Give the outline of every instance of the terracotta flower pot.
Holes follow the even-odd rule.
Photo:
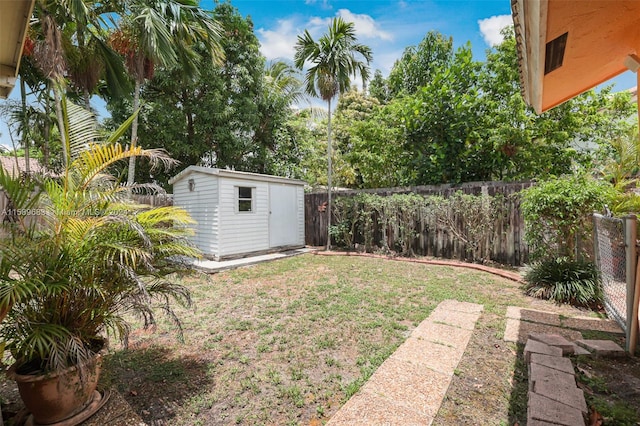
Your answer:
[[[76,365],[60,372],[38,375],[17,373],[15,363],[8,371],[8,377],[16,381],[23,402],[32,415],[34,423],[40,425],[56,424],[78,415],[94,400],[98,381],[100,374],[103,354],[106,348],[106,343],[105,348],[88,361],[81,371]],[[67,425],[77,424],[72,421],[63,423]],[[87,416],[81,416],[84,420]]]

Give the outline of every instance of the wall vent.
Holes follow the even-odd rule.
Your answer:
[[[565,49],[567,41],[568,33],[564,33],[564,34],[551,41],[546,43],[545,64],[545,69],[544,73],[545,75],[562,66],[564,57]]]

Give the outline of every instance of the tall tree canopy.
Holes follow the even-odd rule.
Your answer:
[[[609,89],[588,92],[539,116],[525,104],[520,91],[517,56],[513,31],[506,29],[504,42],[488,51],[485,63],[473,61],[469,44],[453,51],[448,40],[435,33],[429,33],[418,47],[407,49],[401,59],[397,61],[387,80],[377,76],[376,84],[371,86],[371,95],[384,103],[382,115],[402,135],[397,141],[408,155],[395,164],[399,184],[431,184],[486,180],[523,180],[571,172],[576,167],[588,167],[593,160],[598,145],[624,133],[634,108],[625,94],[612,95]],[[371,152],[380,151],[376,141],[369,141]],[[361,154],[368,150],[365,143],[360,149]]]
[[[199,48],[198,73],[195,78],[184,79],[182,66],[161,66],[147,84],[141,96],[145,103],[140,115],[140,143],[146,146],[161,146],[185,166],[195,164],[253,172],[274,173],[287,169],[287,162],[300,161],[290,157],[290,138],[280,132],[291,113],[290,105],[298,100],[300,83],[296,78],[297,73],[285,64],[275,63],[267,71],[264,58],[259,51],[259,42],[253,31],[253,24],[250,18],[244,18],[230,3],[219,3],[213,12],[213,17],[221,26],[221,45],[224,60],[218,64],[213,63],[206,50]],[[115,123],[130,112],[130,101],[110,104]],[[142,168],[135,179],[141,182],[153,179],[165,184],[169,176],[149,175],[147,168]]]

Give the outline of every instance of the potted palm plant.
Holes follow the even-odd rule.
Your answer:
[[[145,157],[157,165],[174,163],[163,150],[125,149],[116,141],[125,133],[132,117],[112,134],[102,138],[91,113],[65,100],[65,137],[68,162],[58,177],[13,177],[0,168],[0,185],[11,203],[0,228],[0,313],[6,315],[0,328],[0,337],[15,360],[7,374],[17,381],[22,398],[37,424],[76,424],[95,412],[106,399],[95,389],[107,335],[126,340],[130,325],[126,319],[131,312],[139,313],[146,327],[154,322],[154,308],[160,307],[177,321],[170,303],[190,304],[189,290],[174,281],[175,274],[190,271],[186,258],[198,257],[198,251],[188,242],[191,220],[184,210],[173,207],[150,208],[126,202],[130,189],[120,184],[114,176],[118,163],[133,157]]]

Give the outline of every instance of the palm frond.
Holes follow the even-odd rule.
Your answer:
[[[90,143],[98,143],[100,139],[95,114],[71,102],[65,97],[62,104],[64,117],[66,117],[65,124],[65,129],[67,146],[62,148],[68,152],[68,158],[72,160],[78,157],[83,151],[87,149]]]

